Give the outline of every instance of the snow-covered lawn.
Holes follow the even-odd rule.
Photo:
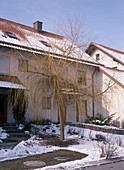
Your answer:
[[[40,154],[50,152],[56,150],[62,149],[66,149],[83,153],[87,154],[89,155],[85,158],[80,160],[78,160],[71,162],[61,163],[61,164],[49,167],[41,168],[43,169],[47,169],[58,168],[59,166],[63,167],[67,169],[71,169],[80,167],[82,164],[91,161],[97,161],[101,159],[105,159],[105,157],[101,158],[100,159],[101,152],[101,148],[97,145],[103,145],[103,142],[99,142],[94,139],[96,139],[96,135],[101,135],[111,142],[112,146],[116,147],[116,156],[124,156],[124,136],[122,135],[118,135],[105,133],[97,131],[90,130],[84,128],[72,127],[68,125],[65,126],[65,140],[72,139],[76,139],[79,143],[80,144],[71,145],[67,147],[62,148],[57,146],[53,146],[47,145],[44,143],[42,138],[38,138],[35,134],[40,134],[40,133],[44,134],[53,135],[53,134],[59,136],[60,130],[60,126],[55,124],[40,126],[33,125],[32,131],[35,133],[31,136],[31,138],[26,141],[23,141],[16,146],[11,150],[12,149],[1,149],[0,152],[0,161],[8,160],[12,159],[25,157],[31,155]],[[2,131],[2,127],[0,130],[0,139],[1,139],[7,135],[6,133]]]

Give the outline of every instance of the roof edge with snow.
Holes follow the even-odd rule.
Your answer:
[[[116,57],[108,52],[101,48],[100,47],[100,46],[104,48],[112,51],[117,53],[122,54],[124,55],[124,52],[118,51],[120,50],[115,50],[115,49],[104,46],[100,44],[98,44],[91,42],[87,48],[86,48],[85,52],[90,55],[92,50],[94,51],[96,48],[100,49],[102,51],[107,54],[111,57],[116,60],[120,63],[124,65],[124,62],[120,60]],[[95,48],[93,48],[94,45]]]
[[[116,73],[123,74],[124,76],[124,71],[122,70],[115,69],[107,67],[99,67],[99,70],[103,73],[108,77],[114,81],[116,83],[123,88],[124,88],[124,86],[123,79],[122,78],[124,77],[123,75],[121,79],[121,76],[120,79],[116,78],[115,73],[118,74]],[[113,71],[113,74],[110,73]]]

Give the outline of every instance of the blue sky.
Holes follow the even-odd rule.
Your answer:
[[[43,22],[43,28],[44,30],[56,33],[58,23],[63,23],[67,22],[68,18],[73,19],[75,16],[78,17],[78,15],[83,24],[84,23],[85,27],[84,27],[88,37],[93,41],[119,50],[124,51],[124,0],[1,0],[0,5],[0,17],[6,19],[17,22],[22,24],[27,25],[32,27],[33,23],[34,22],[38,20]]]

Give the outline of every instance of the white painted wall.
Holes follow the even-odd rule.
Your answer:
[[[107,77],[104,73],[103,77],[104,81],[108,82],[111,81],[112,84],[113,82],[113,87],[108,90],[103,96],[103,101],[102,103],[104,107],[108,110],[110,115],[114,113],[115,113],[115,115],[113,119],[117,121],[124,122],[124,89],[116,83],[113,81],[109,79],[111,78]],[[106,89],[106,85],[108,84],[103,83],[103,90]]]
[[[58,122],[58,110],[57,105],[55,99],[54,101],[52,96],[52,108],[49,110],[43,110],[42,107],[42,96],[44,96],[44,88],[47,88],[42,86],[42,76],[38,78],[37,76],[37,78],[34,76],[29,76],[28,82],[29,96],[30,100],[29,101],[29,106],[26,117],[28,118],[26,119],[33,119],[37,117],[41,117],[47,119],[49,119],[54,122]],[[91,95],[92,91],[92,76],[94,69],[94,67],[85,65],[79,66],[78,70],[86,71],[87,79],[87,85],[85,86],[81,86],[79,87],[83,89],[88,87],[88,91],[87,91],[89,96],[87,98],[86,96],[82,97],[83,100],[87,100],[87,111],[88,115],[92,115],[92,99],[90,95]],[[76,103],[73,101],[68,104],[67,103],[66,112],[66,121],[76,123]],[[72,83],[75,81],[77,68],[73,63],[71,63],[65,73],[64,76]],[[37,98],[39,101],[38,107],[34,112],[33,109],[33,104],[32,100],[33,98],[31,90],[33,90],[33,92],[37,97]],[[36,84],[37,84],[36,80],[41,80],[41,85],[39,86],[39,90],[35,89]],[[85,115],[84,114],[84,118],[79,118],[80,120],[78,121],[82,122],[82,121],[84,122]],[[21,81],[24,82],[26,82],[25,81],[21,79],[25,77],[23,76],[19,76]],[[50,89],[49,94],[47,91],[47,96],[49,96],[50,95],[52,91],[51,90],[53,89]],[[23,75],[23,73],[19,74],[22,75]],[[62,70],[61,67],[60,70]],[[26,73],[29,74],[31,73]],[[34,113],[35,111],[35,115]],[[30,89],[31,88],[33,89]]]
[[[52,107],[50,110],[43,110],[42,107],[42,96],[44,96],[44,92],[43,91],[44,87],[42,84],[40,85],[38,91],[36,87],[35,89],[38,80],[41,80],[42,83],[42,76],[37,77],[35,76],[31,76],[34,75],[28,72],[27,73],[21,72],[18,71],[18,59],[23,57],[24,60],[24,58],[29,60],[29,64],[31,64],[31,55],[24,53],[22,56],[17,53],[14,52],[16,51],[7,51],[7,53],[5,49],[4,53],[8,56],[10,57],[10,66],[9,64],[10,71],[10,75],[15,76],[17,76],[27,89],[26,93],[28,94],[29,102],[28,108],[26,114],[26,119],[29,120],[38,118],[40,119],[41,117],[47,119],[49,119],[54,122],[58,122],[58,110],[56,102],[52,97],[51,103]],[[69,65],[68,69],[65,69],[64,77],[68,79],[68,81],[72,82],[73,83],[74,82],[76,78],[76,74],[77,70],[87,71],[86,72],[87,81],[86,86],[84,86],[80,85],[80,88],[83,89],[87,89],[87,93],[88,97],[85,96],[81,98],[87,101],[87,114],[92,116],[92,75],[95,69],[94,67],[86,65],[78,65],[78,67],[72,62],[73,63],[69,63]],[[73,103],[67,105],[66,112],[66,118],[67,122],[71,122],[75,123],[76,121],[76,104],[75,102],[71,102]],[[13,122],[12,114],[11,109],[8,109],[8,122]],[[34,109],[33,105],[34,105],[33,101],[33,97],[34,93],[38,102],[38,107]],[[80,117],[80,122],[85,120],[81,118]],[[47,95],[49,96],[51,94],[48,93]],[[41,65],[41,69],[40,72],[42,70],[42,66]],[[51,90],[50,88],[50,93],[51,93],[52,88]],[[61,67],[60,70],[61,71],[62,71]]]

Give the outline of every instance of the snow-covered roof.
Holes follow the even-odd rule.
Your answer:
[[[83,60],[94,63],[95,63],[99,64],[91,57],[79,48],[75,47],[77,46],[72,45],[72,43],[65,38],[59,35],[44,31],[40,32],[42,33],[37,32],[34,28],[20,24],[10,21],[4,19],[0,19],[0,45],[23,50],[34,52],[34,51],[39,53],[44,52],[51,54],[54,54],[63,56],[67,56],[67,58],[71,58]],[[10,34],[13,36],[12,37],[8,35]],[[44,44],[46,43],[49,45],[48,46]],[[7,33],[8,31],[9,33],[9,34]]]
[[[26,89],[19,79],[17,77],[13,76],[4,75],[0,75],[0,87],[4,88],[8,88],[21,89]]]
[[[118,84],[122,87],[124,88],[124,71],[120,70],[107,67],[100,66],[100,70],[106,75]]]
[[[94,51],[93,45],[96,49],[97,48],[104,52],[116,60],[122,64],[124,64],[124,52],[119,51],[105,46],[91,42],[90,44],[85,51],[89,54],[90,54],[93,49]]]

